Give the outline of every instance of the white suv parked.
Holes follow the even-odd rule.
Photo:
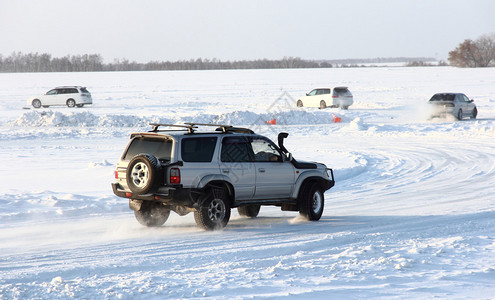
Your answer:
[[[297,100],[296,105],[299,107],[317,107],[323,109],[329,107],[339,107],[346,110],[349,106],[353,104],[353,96],[347,87],[336,87],[332,89],[330,88],[318,88],[313,90]]]
[[[90,93],[85,87],[77,86],[61,86],[50,90],[43,95],[35,97],[30,98],[26,104],[31,105],[35,108],[54,106],[66,106],[71,108],[74,107],[82,107],[87,104],[92,104],[92,98]]]
[[[171,210],[182,216],[193,211],[197,225],[207,230],[212,230],[225,227],[230,219],[231,208],[237,208],[240,215],[250,217],[257,217],[261,205],[271,205],[278,206],[285,211],[297,211],[309,220],[316,221],[320,219],[324,208],[324,192],[334,186],[333,171],[322,163],[297,162],[282,144],[288,133],[278,134],[278,146],[266,137],[256,134],[249,129],[222,125],[185,123],[187,125],[176,125],[154,124],[151,132],[131,133],[131,140],[119,160],[115,173],[116,182],[112,184],[114,195],[129,199],[129,207],[133,211],[138,222],[146,226],[160,226],[166,222]],[[198,126],[215,126],[216,131],[196,132]],[[185,129],[183,131],[158,129],[165,126]]]

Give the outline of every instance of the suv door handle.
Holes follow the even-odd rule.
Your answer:
[[[260,168],[257,170],[261,173],[264,173],[265,171],[265,169],[264,168]]]
[[[225,173],[229,173],[230,172],[229,169],[223,169],[222,172]]]

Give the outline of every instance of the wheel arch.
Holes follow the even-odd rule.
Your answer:
[[[229,203],[231,207],[233,206],[235,197],[235,191],[233,185],[227,180],[223,178],[215,178],[214,177],[210,180],[204,183],[205,184],[201,187],[205,192],[209,189],[218,188],[224,189],[227,193],[229,199]]]
[[[299,199],[301,194],[307,186],[311,185],[314,182],[318,183],[322,188],[324,193],[326,191],[325,187],[327,186],[327,182],[322,178],[320,174],[314,174],[317,172],[310,172],[313,174],[308,174],[308,175],[303,177],[303,178],[300,177],[296,182],[295,187],[291,196],[293,198]]]

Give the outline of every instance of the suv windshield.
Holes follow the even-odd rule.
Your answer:
[[[171,157],[172,144],[172,140],[168,139],[152,138],[148,138],[138,137],[133,140],[128,149],[124,157],[124,160],[127,161],[131,160],[134,156],[144,153],[148,153],[154,155],[160,160],[170,161]]]

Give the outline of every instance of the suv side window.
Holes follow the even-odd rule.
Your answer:
[[[282,157],[275,145],[268,141],[264,139],[259,138],[255,138],[252,142],[252,147],[254,154],[254,158],[256,162],[282,162]]]
[[[251,145],[247,137],[227,137],[222,140],[221,159],[222,162],[249,162],[253,161],[253,155]]]
[[[313,96],[317,94],[318,90],[316,89],[312,90],[312,91],[308,93],[308,96]]]
[[[57,90],[55,89],[49,91],[45,94],[48,95],[56,95],[57,94]]]
[[[186,138],[182,139],[181,148],[181,157],[184,162],[211,162],[216,147],[217,137],[198,137],[196,138]]]

